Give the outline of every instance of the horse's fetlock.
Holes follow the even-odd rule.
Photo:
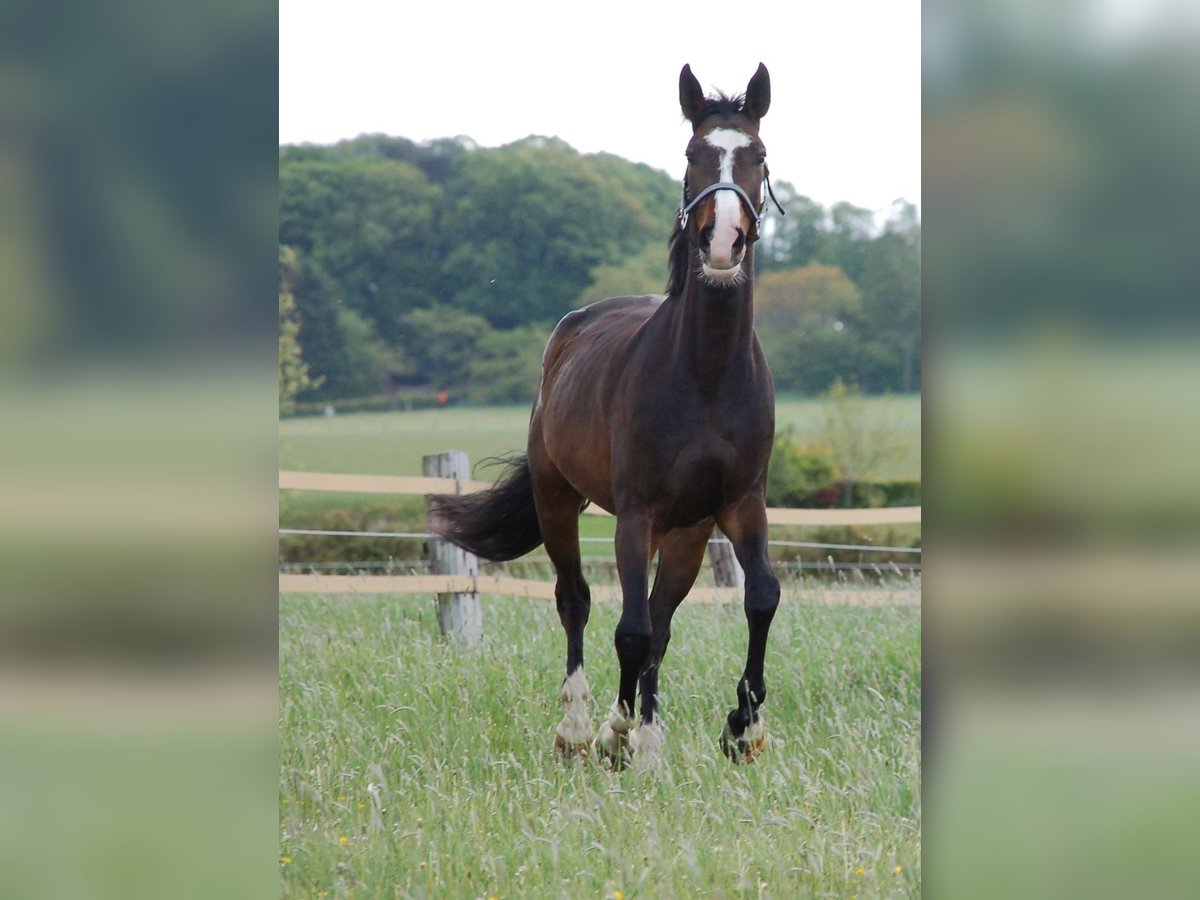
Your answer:
[[[751,680],[744,678],[739,682],[737,692],[739,703],[739,708],[749,710],[749,717],[753,718],[757,713],[757,709],[766,699],[767,691],[764,682],[760,679]]]
[[[728,712],[727,721],[727,727],[732,734],[739,735],[745,731],[750,725],[752,721],[751,713],[749,708],[740,706]]]
[[[758,684],[749,686],[748,691],[752,712],[756,713],[759,706],[764,703],[767,695],[767,691],[764,683],[760,682]]]

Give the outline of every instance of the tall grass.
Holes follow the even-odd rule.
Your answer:
[[[557,719],[565,642],[552,603],[484,597],[486,638],[481,648],[467,650],[441,644],[428,599],[286,595],[280,598],[281,880],[286,896],[423,897],[903,897],[919,895],[919,610],[913,607],[833,608],[785,602],[777,615],[767,658],[769,744],[755,766],[733,766],[721,756],[716,740],[743,664],[746,632],[740,607],[683,606],[678,613],[660,687],[669,735],[665,763],[656,774],[556,762],[550,749]],[[586,639],[596,723],[616,692],[616,663],[610,644],[619,608],[597,603]]]

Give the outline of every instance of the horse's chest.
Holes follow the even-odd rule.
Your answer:
[[[757,459],[747,457],[746,450],[730,442],[709,437],[684,446],[664,474],[658,491],[664,524],[674,526],[691,524],[716,515],[718,510],[756,488],[761,468]]]

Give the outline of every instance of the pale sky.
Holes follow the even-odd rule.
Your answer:
[[[882,213],[898,198],[920,202],[920,3],[915,0],[841,0],[831,3],[734,0],[679,2],[608,0],[586,5],[562,0],[520,0],[488,3],[439,0],[280,0],[280,143],[330,143],[364,133],[380,132],[420,141],[463,134],[490,148],[534,134],[559,137],[583,153],[606,151],[682,177],[689,126],[681,117],[678,100],[678,71],[687,62],[706,91],[742,92],[760,60],[769,67],[773,101],[761,129],[773,179],[786,181],[826,206],[843,199]]]

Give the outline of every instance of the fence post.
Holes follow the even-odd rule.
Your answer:
[[[441,634],[454,641],[468,645],[478,644],[482,638],[482,612],[478,595],[474,593],[453,593],[436,595],[437,618]],[[430,537],[429,542],[430,569],[433,574],[462,574],[477,575],[479,561],[475,555],[437,537]],[[423,456],[422,469],[424,476],[460,479],[470,479],[469,459],[465,451],[457,450],[444,453]]]
[[[708,548],[710,561],[713,569],[715,584],[719,587],[744,587],[744,572],[735,556],[731,543],[719,528],[715,528],[709,542]]]

